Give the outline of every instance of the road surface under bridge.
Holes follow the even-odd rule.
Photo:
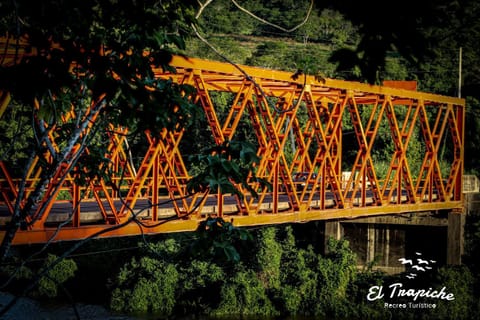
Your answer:
[[[462,182],[464,147],[464,125],[465,103],[462,99],[398,88],[343,81],[306,75],[293,80],[292,73],[176,56],[171,63],[176,73],[156,70],[157,77],[192,86],[196,89],[195,102],[203,111],[213,145],[241,138],[246,129],[255,135],[260,161],[256,168],[256,175],[270,183],[272,188],[262,188],[252,181],[252,187],[258,190],[258,198],[245,191],[243,198],[213,193],[189,195],[185,187],[191,176],[185,164],[187,146],[183,138],[189,134],[188,130],[164,131],[158,135],[144,134],[146,150],[137,166],[130,161],[127,145],[127,128],[110,127],[109,153],[105,155],[109,160],[113,176],[109,178],[118,186],[114,188],[103,180],[93,180],[86,186],[77,185],[70,174],[60,180],[60,172],[50,183],[40,202],[36,204],[23,227],[15,236],[14,244],[41,243],[49,241],[77,240],[92,236],[111,237],[172,232],[192,231],[208,216],[222,217],[237,226],[265,225],[335,219],[351,219],[361,217],[419,212],[462,212]],[[0,162],[0,239],[5,233],[5,226],[13,213],[21,181],[13,175],[8,163]],[[382,125],[393,143],[393,150],[388,151],[386,165],[380,170],[373,158]],[[36,158],[25,180],[25,199],[34,188],[42,169]],[[409,164],[409,156],[418,150],[408,149],[414,139],[421,144],[421,164]],[[2,91],[0,105],[3,113],[8,107],[11,96]],[[228,105],[219,106],[215,97],[222,93]],[[451,151],[448,156],[439,155],[445,146]],[[73,121],[77,115],[70,113],[63,121]],[[303,182],[294,178],[297,172],[303,173]],[[345,123],[349,124],[349,132],[344,131]],[[55,145],[55,136],[51,135],[51,143]]]

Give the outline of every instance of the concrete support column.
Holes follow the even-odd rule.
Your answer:
[[[367,264],[375,259],[375,244],[376,240],[375,233],[375,226],[376,225],[368,223],[370,224],[367,224],[367,243],[366,262]]]
[[[342,237],[342,227],[339,220],[328,220],[326,221],[325,222],[324,243],[325,253],[329,252],[328,251],[328,238],[332,238],[336,240],[340,240]]]
[[[389,260],[390,252],[390,227],[391,226],[387,225],[385,227],[385,241],[384,260],[384,265],[387,267],[389,267],[390,263],[390,258]]]
[[[464,250],[464,234],[465,214],[457,212],[449,212],[448,217],[447,245],[447,264],[456,265],[461,264],[461,258],[463,254]]]

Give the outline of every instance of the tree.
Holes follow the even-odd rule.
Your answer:
[[[445,1],[424,1],[420,2],[411,0],[392,3],[374,0],[363,2],[345,0],[343,1],[332,1],[322,2],[323,5],[332,7],[344,14],[346,18],[359,28],[361,38],[355,49],[345,48],[340,49],[332,56],[332,60],[338,62],[342,70],[349,70],[357,66],[362,72],[362,76],[370,83],[378,83],[382,80],[380,75],[385,69],[387,53],[393,51],[397,52],[404,58],[411,63],[417,64],[423,61],[428,61],[428,53],[437,46],[439,40],[431,35],[432,30],[444,30],[445,27],[452,31],[457,28],[452,28],[453,17],[459,18],[458,12],[451,12],[451,8],[457,5],[457,2]],[[454,14],[445,20],[445,9]],[[474,1],[464,1],[469,3]]]
[[[128,126],[132,133],[150,130],[155,135],[165,128],[169,130],[177,130],[189,122],[195,106],[189,99],[192,92],[188,87],[155,78],[153,68],[168,69],[174,47],[184,49],[184,41],[194,20],[195,1],[185,1],[180,5],[174,1],[122,1],[121,6],[115,1],[66,1],[56,0],[32,3],[28,1],[17,0],[1,5],[7,14],[2,16],[1,31],[13,47],[23,36],[27,39],[30,52],[11,65],[2,66],[0,70],[0,89],[11,93],[13,98],[29,108],[35,124],[33,129],[38,140],[30,142],[31,150],[29,159],[39,156],[44,161],[40,180],[22,208],[18,203],[0,250],[0,258],[5,259],[16,231],[30,214],[31,209],[41,196],[52,178],[64,175],[80,161],[85,161],[99,153],[91,152],[87,155],[82,154],[97,130],[102,131],[109,124]],[[79,118],[63,121],[58,115],[68,112],[72,107]],[[19,189],[20,196],[25,190]],[[56,134],[55,142],[51,137]],[[23,165],[28,168],[28,162]]]

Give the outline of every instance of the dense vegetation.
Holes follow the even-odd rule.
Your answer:
[[[140,318],[180,318],[185,315],[208,319],[223,318],[270,319],[290,316],[304,319],[477,319],[479,303],[475,289],[476,277],[467,266],[441,266],[413,282],[406,281],[405,274],[389,276],[368,268],[358,269],[355,255],[351,250],[347,241],[330,239],[327,243],[327,253],[319,252],[320,243],[301,241],[305,227],[289,226],[265,227],[247,230],[232,228],[231,224],[212,218],[209,222],[213,235],[205,236],[205,229],[196,233],[171,236],[160,236],[155,239],[138,239],[138,246],[126,247],[132,241],[101,240],[68,259],[50,275],[56,281],[44,282],[33,293],[38,300],[57,295],[59,300],[68,303],[66,292],[70,292],[74,299],[90,302],[102,302],[109,305],[111,309],[122,314],[134,315]],[[445,288],[456,296],[454,301],[432,300],[437,306],[433,309],[420,309],[410,308],[399,310],[385,308],[383,303],[407,303],[412,300],[408,297],[370,301],[366,298],[372,286],[387,285],[398,282],[417,288]],[[13,284],[14,288],[30,278],[31,272],[26,268]],[[420,299],[415,302],[433,302],[426,299]],[[62,244],[54,249],[62,252]]]
[[[176,241],[171,239],[152,245],[140,258],[134,258],[124,266],[115,280],[111,306],[115,310],[139,312],[151,311],[167,314],[206,314],[224,316],[232,315],[251,316],[267,316],[304,314],[318,316],[348,315],[348,293],[357,275],[354,256],[346,242],[330,243],[330,254],[324,257],[316,253],[312,247],[302,249],[297,246],[291,227],[284,228],[264,228],[252,233],[254,238],[250,242],[239,249],[241,261],[214,258],[209,254],[193,257],[189,253],[188,246],[182,246]],[[143,305],[137,301],[144,301]]]

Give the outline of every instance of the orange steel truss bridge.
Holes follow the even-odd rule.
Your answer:
[[[231,64],[176,56],[170,64],[178,70],[175,74],[158,70],[156,76],[196,87],[196,104],[203,110],[214,142],[218,144],[238,137],[239,124],[247,124],[258,140],[258,155],[262,158],[256,169],[256,175],[270,182],[273,188],[260,188],[256,199],[247,193],[243,199],[230,195],[212,194],[187,196],[186,185],[190,175],[186,167],[183,141],[186,131],[162,132],[159,138],[145,133],[147,149],[140,164],[135,167],[129,160],[126,137],[127,128],[111,128],[108,158],[114,175],[112,181],[123,179],[119,189],[113,189],[103,180],[93,181],[87,186],[76,185],[71,175],[61,181],[63,167],[55,175],[40,202],[35,207],[28,227],[18,231],[13,244],[42,243],[52,239],[56,241],[81,239],[108,228],[113,229],[100,236],[109,237],[195,230],[200,222],[208,216],[222,217],[236,226],[248,226],[332,219],[350,219],[355,217],[415,212],[462,211],[462,187],[465,101],[461,99],[403,89],[307,76],[292,80],[292,73],[243,66],[239,69]],[[19,178],[13,177],[7,163],[0,162],[0,210],[3,227],[12,214],[18,195]],[[382,150],[387,160],[380,169],[375,160],[380,133],[393,141],[391,150]],[[213,96],[219,92],[226,93],[232,102],[220,118]],[[39,165],[33,165],[27,176],[25,198],[32,190],[41,172]],[[10,95],[3,91],[0,102],[0,117],[9,104]],[[143,223],[124,223],[137,211],[142,211],[139,217]],[[48,201],[49,197],[57,200],[60,190],[68,195],[67,200]],[[419,160],[416,164],[408,162],[414,152]],[[443,147],[449,147],[449,156],[442,156]],[[303,181],[295,178],[297,172],[303,172]],[[422,147],[410,150],[414,142]],[[71,113],[63,117],[72,118],[77,115]],[[351,161],[345,162],[347,150]],[[55,137],[51,136],[51,143],[55,146]]]

